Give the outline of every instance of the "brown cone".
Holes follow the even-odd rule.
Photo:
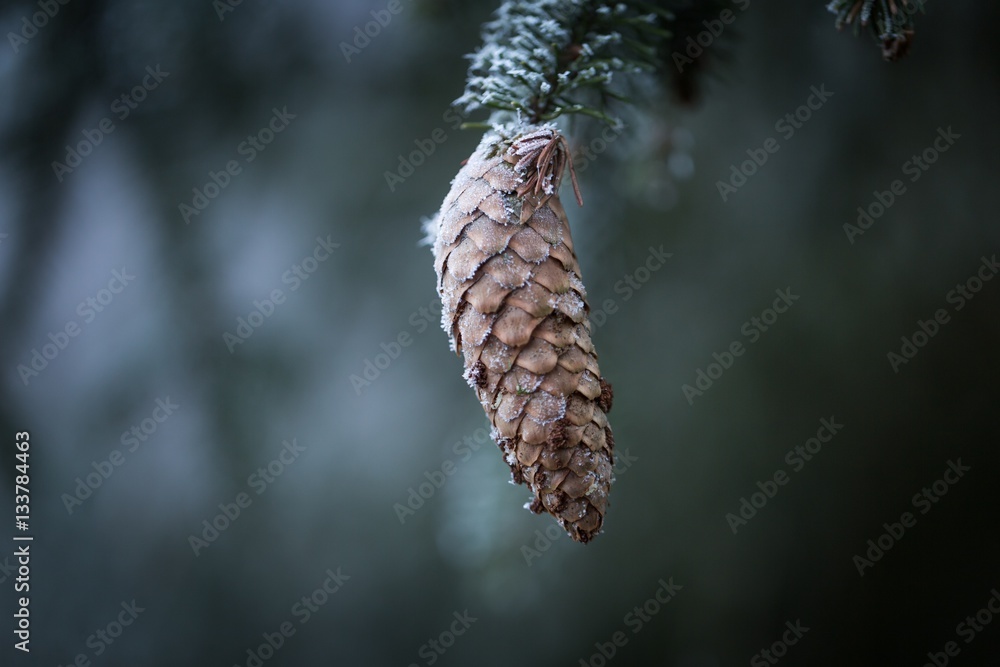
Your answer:
[[[432,227],[436,229],[434,248],[439,293],[442,299],[442,325],[451,337],[453,350],[465,357],[465,377],[479,397],[516,483],[527,483],[535,495],[529,509],[537,513],[546,510],[556,518],[573,539],[586,543],[601,530],[612,479],[613,439],[606,415],[612,404],[611,386],[601,377],[591,337],[586,298],[566,216],[557,193],[559,179],[569,156],[564,138],[553,128],[532,129],[510,141],[488,134],[457,176]]]

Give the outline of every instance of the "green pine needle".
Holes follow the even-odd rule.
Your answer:
[[[507,0],[498,9],[494,19],[484,26],[482,47],[469,56],[471,62],[465,93],[454,103],[468,113],[481,109],[491,109],[490,122],[496,125],[549,122],[563,115],[578,114],[594,117],[613,126],[620,120],[605,107],[609,100],[624,100],[621,79],[655,70],[662,64],[658,55],[672,36],[669,23],[672,15],[666,9],[643,2],[606,3],[595,0]]]
[[[856,35],[860,28],[870,26],[877,39],[881,42],[883,56],[886,60],[893,61],[897,60],[906,54],[912,41],[914,33],[913,15],[923,10],[926,0],[833,0],[827,4],[827,10],[836,15],[836,28],[841,29],[846,25],[852,25]]]

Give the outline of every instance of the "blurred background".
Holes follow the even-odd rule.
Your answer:
[[[701,57],[711,66],[694,107],[667,98],[627,117],[626,130],[598,143],[600,127],[570,123],[585,207],[564,196],[593,311],[602,371],[614,384],[618,475],[603,536],[583,547],[523,508],[528,489],[514,486],[439,324],[432,259],[418,222],[436,210],[482,133],[463,129],[449,105],[463,90],[466,59],[497,2],[444,0],[385,2],[125,2],[73,0],[33,23],[43,3],[9,2],[0,12],[0,259],[2,512],[14,514],[15,432],[30,431],[32,653],[13,650],[14,541],[0,545],[5,618],[3,664],[559,665],[926,664],[997,665],[1000,627],[986,605],[1000,585],[997,476],[1000,280],[988,281],[1000,242],[996,212],[1000,52],[994,3],[931,3],[905,60],[885,64],[872,36],[836,32],[822,2],[734,7],[735,19]],[[781,148],[723,200],[719,187],[770,137]],[[897,179],[905,188],[860,235],[849,226]],[[807,103],[813,86],[833,93],[789,133],[787,116]],[[843,426],[819,451],[813,441],[824,419]],[[799,299],[774,319],[775,290],[788,290]],[[673,255],[655,272],[643,270],[652,248]],[[930,337],[913,336],[940,309],[946,319]],[[711,366],[738,340],[745,351],[724,368]]]

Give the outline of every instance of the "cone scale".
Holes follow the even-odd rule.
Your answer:
[[[511,139],[489,133],[459,172],[433,224],[435,266],[442,305],[442,326],[451,338],[452,348],[464,359],[466,379],[475,392],[493,426],[492,433],[517,484],[526,483],[534,495],[529,507],[535,513],[551,513],[573,539],[586,543],[602,530],[612,478],[614,440],[606,416],[612,405],[611,386],[601,376],[591,336],[585,292],[566,214],[558,195],[558,184],[570,158],[565,139],[553,127],[528,127]]]

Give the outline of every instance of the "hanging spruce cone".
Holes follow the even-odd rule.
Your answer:
[[[552,127],[534,127],[511,139],[488,134],[457,176],[433,224],[435,264],[442,303],[442,323],[457,354],[464,355],[466,379],[475,390],[493,426],[493,436],[510,466],[514,483],[526,483],[533,492],[532,511],[552,513],[573,539],[586,543],[600,531],[608,503],[612,474],[614,440],[606,416],[612,405],[611,385],[601,377],[591,337],[586,298],[565,212],[556,193],[565,165],[572,162],[565,139]],[[574,175],[573,187],[580,200]]]

